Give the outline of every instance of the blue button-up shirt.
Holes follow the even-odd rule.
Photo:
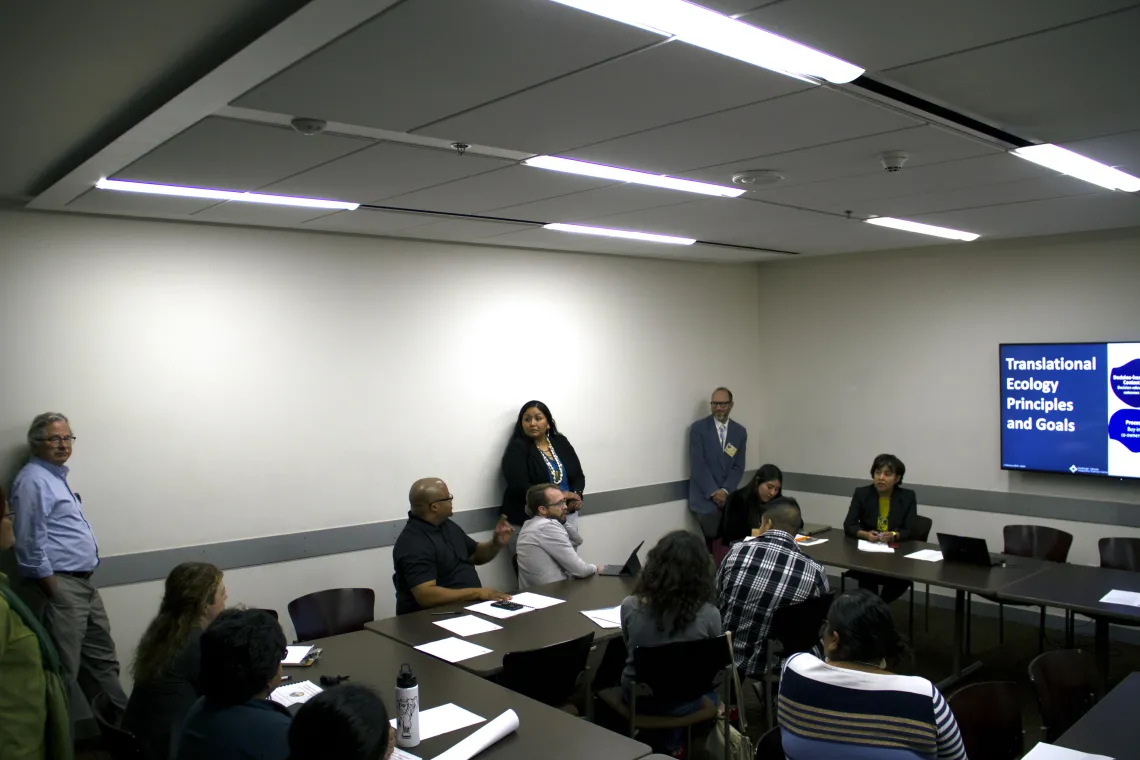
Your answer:
[[[21,576],[33,579],[43,578],[58,572],[92,572],[99,563],[97,544],[91,527],[84,516],[81,503],[71,490],[66,480],[69,469],[32,457],[15,478],[10,499],[13,513],[16,540],[15,551],[17,563]]]

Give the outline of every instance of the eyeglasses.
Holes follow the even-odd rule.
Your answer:
[[[57,435],[49,438],[44,438],[38,439],[42,442],[50,444],[53,446],[59,446],[63,444],[71,445],[76,439],[76,437],[72,435],[62,437]]]
[[[713,401],[709,403],[713,407],[729,407],[733,405],[733,402],[729,401],[723,402],[719,402]]]
[[[566,499],[561,499],[559,501],[545,505],[546,508],[559,507],[564,507],[568,504]]]
[[[428,503],[429,505],[433,505],[438,503],[449,502],[453,501],[455,497],[449,494],[448,496],[442,499],[436,500]]]

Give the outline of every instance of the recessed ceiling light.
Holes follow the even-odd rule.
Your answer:
[[[979,234],[919,223],[911,221],[888,217],[875,217],[864,220],[866,223],[916,233],[969,242],[973,241],[980,237]]]
[[[303,207],[346,210],[356,210],[360,204],[340,201],[222,190],[104,179],[100,179],[96,185],[98,189],[171,196]]]
[[[599,178],[714,196],[729,197],[737,197],[743,194],[744,190],[621,168],[546,155],[529,158],[523,162],[527,166]]]
[[[837,84],[850,82],[863,74],[865,69],[799,43],[684,0],[553,0],[559,3],[670,37],[761,67],[805,81],[825,80]]]
[[[1019,148],[1012,151],[1014,155],[1062,173],[1108,189],[1129,192],[1140,192],[1140,179],[1086,157],[1053,144],[1044,144]]]
[[[695,239],[677,237],[632,231],[585,226],[572,224],[553,223],[544,225],[544,229],[564,232],[602,236],[668,244],[685,245],[691,245],[695,243]]]
[[[754,189],[773,185],[778,183],[785,179],[786,176],[775,170],[746,170],[733,175],[732,180],[734,184],[742,186],[748,189]]]

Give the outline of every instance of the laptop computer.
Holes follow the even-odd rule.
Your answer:
[[[800,532],[804,535],[813,536],[827,531],[831,529],[830,525],[811,523],[803,523],[802,527]]]
[[[976,565],[983,567],[1001,566],[1003,562],[999,559],[995,559],[990,553],[985,539],[972,537],[967,537],[950,534],[937,533],[938,541],[944,561]]]
[[[639,573],[641,566],[638,556],[638,553],[644,542],[643,540],[633,551],[627,560],[624,565],[608,564],[599,569],[598,574],[606,576],[635,576]]]

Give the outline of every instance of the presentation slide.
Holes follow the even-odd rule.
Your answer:
[[[999,349],[1001,387],[1002,469],[1060,472],[1140,479],[1140,342],[1126,343],[1036,344],[1002,344]]]

